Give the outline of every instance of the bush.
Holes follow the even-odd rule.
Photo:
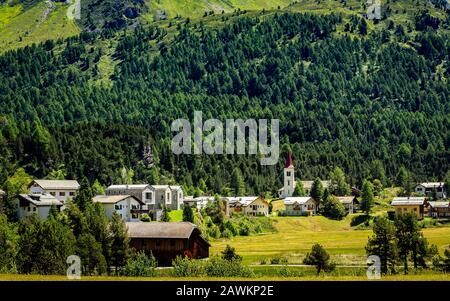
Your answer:
[[[145,213],[144,215],[143,213],[140,219],[142,222],[150,222],[151,220],[151,219],[149,215]]]
[[[218,225],[212,224],[211,225],[208,229],[208,233],[207,233],[209,237],[214,238],[219,238],[221,234],[220,231],[219,227],[217,226]]]
[[[232,234],[232,236],[235,236],[239,234],[239,227],[234,221],[230,220],[226,220],[223,224],[224,231],[225,230],[229,230]]]
[[[177,256],[177,257],[172,263],[173,266],[172,275],[178,277],[199,277],[205,274],[205,264],[203,261],[190,259],[187,257],[182,258],[181,256]]]
[[[235,250],[235,248],[230,246],[231,245],[227,245],[223,252],[222,253],[222,258],[226,260],[235,260],[242,261],[242,256],[238,255]]]
[[[128,259],[126,264],[122,272],[123,276],[131,276],[148,277],[156,275],[156,270],[157,262],[154,256],[151,253],[149,257],[142,251],[135,254],[129,259]]]
[[[213,256],[207,263],[205,268],[206,276],[211,277],[251,277],[255,275],[252,270],[242,265],[240,260],[235,259],[229,260],[224,259],[218,256]]]
[[[287,264],[288,262],[287,258],[280,256],[276,256],[271,259],[271,264]]]
[[[284,266],[278,272],[281,277],[299,277],[304,276],[304,273],[302,271],[291,269],[288,268],[290,267]]]
[[[248,222],[244,221],[246,222],[241,223],[239,233],[242,236],[249,236],[251,233],[251,226]]]
[[[228,229],[226,229],[222,232],[221,236],[224,238],[232,238],[233,236],[232,232]]]

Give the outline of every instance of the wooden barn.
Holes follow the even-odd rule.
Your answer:
[[[194,224],[187,222],[136,222],[127,224],[131,247],[139,251],[142,250],[148,253],[152,253],[160,264],[170,264],[178,255],[185,256],[196,259],[205,258],[209,257],[209,249],[210,245],[201,235],[200,229]]]

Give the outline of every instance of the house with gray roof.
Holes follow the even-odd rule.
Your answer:
[[[44,220],[48,218],[52,206],[55,206],[59,211],[63,205],[63,203],[51,194],[44,193],[40,194],[19,194],[16,199],[17,215],[18,219],[22,219],[35,214],[42,220]]]

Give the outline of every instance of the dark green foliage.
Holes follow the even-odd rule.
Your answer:
[[[293,194],[294,197],[299,197],[306,196],[306,194],[304,190],[303,183],[301,181],[297,181],[296,184]]]
[[[161,222],[170,222],[171,218],[169,214],[169,208],[166,206],[164,206],[162,210],[161,219],[160,217]]]
[[[125,223],[119,215],[115,212],[112,217],[110,227],[111,234],[112,238],[111,245],[111,265],[115,267],[116,271],[116,274],[118,274],[118,270],[126,264],[129,256],[129,245],[130,241]]]
[[[326,250],[319,244],[315,243],[312,247],[311,252],[307,254],[303,262],[304,264],[316,266],[317,274],[320,274],[321,271],[325,271],[328,272],[334,270],[335,266],[335,264],[331,262],[330,261],[330,256]]]
[[[17,254],[19,250],[19,236],[17,232],[17,226],[13,224],[8,222],[6,215],[0,213],[0,273],[12,273],[17,272],[15,263]]]
[[[235,250],[235,248],[230,246],[231,245],[227,245],[223,252],[222,253],[222,258],[229,261],[236,260],[240,261],[242,260],[242,256],[238,255]]]
[[[75,197],[74,198],[74,203],[81,211],[85,211],[88,206],[92,203],[92,200],[94,196],[94,193],[87,179],[87,178],[84,177],[80,184],[80,187]]]
[[[340,220],[344,217],[346,213],[344,205],[335,197],[336,196],[330,195],[323,201],[322,214],[327,217],[333,219]]]
[[[77,252],[76,254],[80,257],[84,275],[91,275],[96,274],[100,275],[106,272],[106,262],[105,258],[102,253],[102,246],[91,233],[85,233],[80,235],[77,239]]]
[[[397,256],[396,235],[396,230],[393,222],[384,217],[375,217],[373,225],[373,236],[369,238],[368,243],[366,247],[366,251],[367,255],[376,255],[380,257],[381,269],[382,274],[390,273],[395,273],[395,268]]]
[[[362,195],[361,208],[368,216],[371,212],[372,208],[374,205],[374,198],[373,185],[369,181],[365,180],[362,187]]]
[[[188,222],[194,223],[194,213],[192,207],[188,205],[185,205],[183,209],[183,221]]]
[[[320,178],[316,178],[313,183],[311,188],[310,195],[314,200],[318,208],[323,197],[324,189]]]
[[[448,133],[448,86],[443,77],[448,77],[448,43],[445,37],[434,31],[426,31],[415,36],[409,48],[376,33],[369,33],[364,39],[352,38],[332,34],[341,19],[338,15],[318,16],[306,14],[279,14],[263,21],[244,17],[219,29],[202,30],[182,25],[173,43],[166,43],[164,30],[156,27],[137,27],[132,34],[120,35],[114,58],[118,63],[108,88],[93,84],[93,66],[104,41],[112,38],[107,31],[86,33],[55,44],[50,51],[48,45],[35,45],[2,54],[0,58],[0,110],[3,117],[0,123],[1,144],[0,185],[14,172],[13,166],[23,166],[36,177],[42,177],[64,165],[69,178],[97,178],[103,185],[117,182],[122,166],[135,171],[135,181],[148,182],[156,169],[161,180],[177,182],[196,188],[204,180],[208,191],[231,188],[232,172],[236,167],[241,171],[246,193],[253,194],[268,191],[274,193],[281,184],[282,162],[275,166],[260,167],[255,156],[175,156],[170,152],[171,122],[177,118],[191,118],[194,109],[221,120],[228,118],[280,118],[281,142],[290,143],[294,158],[301,158],[302,179],[327,178],[333,166],[341,166],[349,184],[360,186],[363,179],[371,177],[371,163],[378,159],[383,165],[387,179],[394,180],[396,171],[402,165],[420,180],[444,175],[449,156]],[[143,151],[150,140],[160,156],[155,168],[144,168]],[[159,44],[159,52],[152,46],[154,42]],[[362,21],[355,17],[356,27]]]
[[[125,276],[146,277],[151,277],[156,275],[157,262],[155,258],[152,254],[148,255],[141,251],[134,254],[128,259],[124,268],[121,274]]]

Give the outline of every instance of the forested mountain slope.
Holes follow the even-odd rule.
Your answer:
[[[274,192],[281,186],[282,157],[278,166],[260,167],[258,158],[243,156],[173,156],[170,150],[170,123],[176,118],[192,118],[193,110],[201,110],[206,118],[279,118],[284,155],[288,144],[293,150],[298,178],[309,179],[318,176],[326,179],[334,166],[343,167],[353,185],[359,185],[363,179],[385,176],[384,182],[393,181],[401,165],[410,171],[414,180],[441,179],[448,169],[450,154],[449,47],[448,22],[424,11],[408,27],[388,19],[377,25],[359,15],[288,13],[278,10],[265,12],[239,12],[202,18],[197,21],[186,19],[167,20],[126,30],[104,29],[64,40],[52,41],[8,52],[0,56],[0,185],[21,166],[38,178],[58,169],[72,178],[88,177],[106,184],[124,181],[122,169],[133,170],[135,182],[179,182],[189,188],[198,187],[205,192],[226,193],[230,185],[232,169],[239,168],[244,175],[247,193]],[[152,161],[147,154],[150,146],[153,153]]]

